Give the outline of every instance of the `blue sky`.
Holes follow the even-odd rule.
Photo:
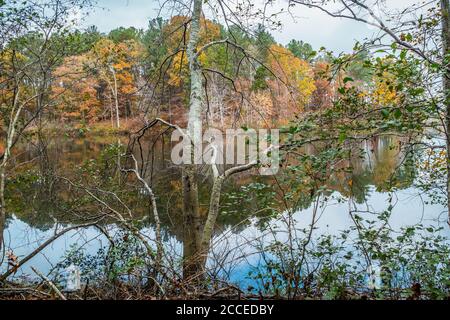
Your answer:
[[[286,15],[283,19],[283,28],[279,31],[273,32],[276,40],[280,43],[285,44],[292,39],[302,40],[308,42],[316,49],[324,46],[336,52],[347,51],[351,51],[356,40],[362,40],[366,37],[370,37],[376,31],[360,23],[342,19],[331,18],[324,13],[313,9],[307,9],[303,7],[294,8],[295,19]],[[160,5],[159,0],[97,0],[97,9],[91,12],[84,23],[84,25],[90,25],[95,24],[103,32],[107,32],[112,29],[122,26],[126,27],[131,26],[138,28],[146,28],[148,20],[157,16]],[[402,5],[415,0],[387,0],[390,5]],[[277,4],[278,7],[285,7],[286,3],[284,0],[280,0]],[[256,4],[263,0],[255,0]]]

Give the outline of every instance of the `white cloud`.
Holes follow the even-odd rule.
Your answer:
[[[290,11],[295,18],[286,13],[281,18],[283,26],[281,30],[273,32],[275,39],[284,45],[292,39],[302,40],[308,42],[316,49],[323,46],[336,52],[347,51],[351,51],[355,41],[370,37],[378,31],[364,24],[346,19],[333,18],[317,9],[311,9],[301,6],[296,6]],[[98,6],[106,9],[97,9],[89,15],[84,24],[89,25],[96,24],[100,31],[107,32],[112,29],[122,26],[126,27],[133,26],[137,28],[146,28],[148,24],[149,19],[156,17],[158,10],[160,4],[158,0],[98,0]],[[403,8],[411,4],[418,3],[414,0],[387,0],[386,3],[387,10],[393,11],[399,8]],[[283,0],[275,3],[270,10],[277,13],[282,8],[287,9],[287,2]],[[257,6],[263,0],[256,0]]]
[[[100,31],[107,32],[113,29],[121,26],[126,27],[147,28],[149,20],[157,15],[158,1],[150,0],[112,0],[114,1],[99,0],[97,8],[92,12],[90,12],[84,23],[85,26],[90,25],[96,25]]]

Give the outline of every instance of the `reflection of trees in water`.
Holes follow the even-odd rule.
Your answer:
[[[56,137],[45,143],[39,139],[36,143],[30,142],[19,147],[14,162],[22,164],[18,169],[16,174],[11,178],[11,182],[6,191],[9,204],[9,219],[12,213],[18,218],[29,225],[44,231],[53,227],[56,221],[62,224],[68,224],[82,221],[71,213],[71,206],[73,202],[73,191],[58,179],[58,175],[73,178],[77,173],[77,168],[100,154],[103,148],[110,144],[110,140],[96,139],[92,141],[87,139],[73,139],[66,137]]]
[[[410,187],[416,175],[416,169],[414,165],[413,153],[405,149],[401,137],[385,135],[375,137],[369,140],[364,141],[359,145],[353,148],[351,158],[343,164],[352,169],[347,172],[341,171],[336,175],[332,176],[330,186],[331,189],[339,192],[345,196],[352,196],[358,204],[366,201],[373,185],[377,191],[383,192],[394,189],[404,189]]]
[[[102,188],[116,192],[132,211],[136,219],[141,219],[150,213],[151,207],[146,192],[133,176],[121,173],[118,180],[117,158],[112,154],[116,151],[110,145],[115,143],[115,139],[81,139],[55,138],[43,154],[35,145],[27,144],[20,149],[18,160],[22,163],[28,163],[12,179],[12,183],[8,186],[7,195],[10,205],[10,212],[25,223],[41,230],[47,230],[53,227],[56,220],[62,224],[80,223],[89,213],[96,214],[97,208],[95,204],[88,200],[81,190],[77,190],[56,177],[64,177],[74,182],[78,181],[89,188]],[[157,195],[163,232],[166,236],[175,236],[180,241],[183,237],[183,221],[182,214],[180,172],[179,168],[172,166],[170,162],[170,144],[159,142],[155,144],[151,141],[146,141],[142,144],[143,150],[134,149],[142,174],[152,187]],[[231,214],[219,218],[218,222],[223,228],[238,223]],[[206,182],[199,191],[201,204],[207,203],[210,190],[210,186]],[[234,190],[233,182],[225,186],[225,190]],[[202,206],[202,217],[206,219],[206,206]],[[151,216],[148,222],[143,227],[152,222]],[[83,172],[84,167],[91,172]],[[127,166],[124,159],[122,165]],[[51,181],[51,188],[47,182]],[[115,199],[110,199],[113,204]],[[115,182],[111,181],[114,176]]]
[[[53,141],[45,151],[45,156],[29,144],[20,153],[20,162],[33,160],[14,178],[7,191],[7,195],[11,210],[20,220],[44,231],[54,226],[55,220],[63,224],[78,223],[90,212],[97,209],[77,191],[53,177],[58,175],[76,180],[79,176],[79,167],[91,164],[95,169],[96,178],[89,177],[85,182],[95,186],[109,186],[122,197],[138,220],[147,215],[151,217],[151,206],[144,190],[131,176],[121,175],[120,183],[109,181],[117,170],[113,157],[105,157],[105,150],[116,141],[106,138],[72,139],[60,138]],[[402,149],[401,139],[391,136],[380,136],[364,142],[357,146],[352,146],[351,158],[341,162],[340,166],[351,168],[351,171],[341,170],[329,177],[326,183],[328,189],[337,191],[346,196],[352,195],[358,203],[365,202],[371,186],[375,186],[379,191],[387,191],[390,187],[405,188],[410,185],[414,176],[414,168],[408,160],[409,154]],[[184,224],[182,214],[180,171],[177,167],[172,166],[169,160],[171,148],[167,143],[147,141],[141,145],[142,150],[134,151],[143,175],[153,188],[158,200],[162,231],[165,238],[173,236],[182,241]],[[282,195],[278,194],[273,178],[253,177],[247,175],[230,180],[224,189],[224,194],[221,204],[222,211],[217,222],[217,232],[238,225],[234,230],[238,232],[248,226],[250,217],[257,217],[261,223],[267,222],[276,209],[282,208]],[[296,198],[298,208],[308,208],[312,200],[309,193],[300,192]],[[211,185],[203,182],[200,192],[200,204],[207,204]],[[202,218],[206,218],[206,205],[201,207]],[[308,152],[318,152],[317,148],[309,148]],[[151,218],[143,226],[152,222]],[[292,176],[284,178],[292,180]]]
[[[120,198],[119,202],[112,196],[99,191],[105,202],[116,210],[123,210],[122,201],[133,214],[132,218],[138,228],[154,226],[151,203],[145,188],[137,181],[135,176],[121,172],[118,162],[124,167],[130,166],[126,158],[120,157],[124,150],[117,141],[80,139],[56,139],[43,153],[31,148],[19,155],[26,161],[36,158],[13,177],[7,191],[8,207],[15,216],[32,227],[42,230],[53,228],[56,221],[60,224],[83,224],[90,216],[97,215],[105,209],[84,192],[58,178],[62,176],[94,192],[101,189],[110,192]],[[215,235],[229,230],[238,233],[248,227],[251,222],[257,221],[257,226],[264,228],[274,215],[288,208],[305,209],[311,206],[315,193],[301,187],[303,181],[298,181],[299,188],[291,195],[280,191],[279,185],[292,186],[292,181],[296,181],[296,174],[282,169],[277,177],[253,176],[247,173],[229,180],[224,187],[221,202],[221,212],[216,223]],[[391,137],[378,137],[357,146],[348,146],[353,149],[350,157],[339,162],[342,170],[333,170],[334,174],[320,178],[314,188],[325,186],[328,193],[335,190],[345,196],[353,196],[358,203],[365,201],[372,184],[382,191],[390,187],[385,181],[398,188],[406,188],[411,182],[415,172],[405,165],[405,152],[401,148],[401,141]],[[179,168],[169,162],[171,148],[164,141],[156,143],[148,141],[133,149],[141,174],[156,194],[163,242],[173,237],[184,244],[183,257],[184,261],[194,262],[185,246],[201,235],[201,231],[184,219],[182,212],[182,190]],[[200,219],[206,219],[212,181],[206,180],[199,185]],[[310,154],[322,152],[317,146],[307,150]],[[107,225],[118,221],[106,219],[101,222]],[[291,197],[291,201],[285,201],[287,197]]]

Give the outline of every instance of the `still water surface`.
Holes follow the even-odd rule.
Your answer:
[[[264,215],[256,203],[261,195],[265,192],[264,181],[256,185],[258,195],[250,198],[242,197],[239,192],[252,181],[251,177],[245,175],[233,180],[226,188],[223,203],[223,213],[218,223],[214,249],[215,253],[227,252],[232,260],[239,261],[230,274],[231,280],[244,283],[249,267],[258,264],[259,258],[255,248],[255,242],[262,243],[274,240],[273,235],[263,227],[269,225],[275,228],[283,229],[285,215],[270,217]],[[10,194],[10,210],[5,230],[5,247],[20,258],[25,256],[54,234],[56,227],[78,223],[77,219],[63,211],[64,207],[54,203],[70,198],[70,190],[64,190],[56,186],[42,192],[38,189],[43,182],[35,177],[31,179],[31,187],[28,178],[15,179],[15,185]],[[365,156],[355,159],[352,185],[356,200],[353,205],[362,211],[380,212],[386,209],[391,194],[383,191],[380,185],[388,176],[396,173],[403,157],[396,147],[398,141],[391,137],[380,137],[372,141],[367,141],[362,147]],[[39,172],[50,169],[69,178],[74,176],[78,167],[92,159],[98,159],[100,155],[116,138],[77,138],[59,137],[49,143],[44,156],[36,146],[25,146],[17,156],[17,163],[27,163],[23,171]],[[161,203],[159,209],[163,225],[164,240],[173,249],[173,253],[182,256],[182,224],[179,219],[180,206],[176,202],[176,190],[179,179],[178,171],[172,168],[164,154],[171,150],[168,146],[163,146],[150,157],[146,157],[146,175],[152,182],[155,192]],[[392,199],[394,206],[390,220],[390,226],[395,230],[405,226],[421,223],[425,225],[444,226],[443,235],[450,237],[449,229],[446,225],[446,208],[437,204],[426,204],[427,199],[414,187],[413,180],[403,183]],[[83,248],[87,253],[94,254],[101,248],[108,245],[107,239],[94,226],[80,230],[74,230],[67,233],[54,242],[30,261],[15,274],[16,277],[32,276],[31,265],[44,273],[50,272],[70,248]],[[330,184],[333,193],[326,195],[330,200],[319,207],[315,235],[326,233],[335,234],[352,226],[348,202],[339,202],[335,199],[346,195],[347,179],[336,177]],[[305,228],[309,226],[313,212],[313,203],[305,203],[302,210],[297,210],[293,216],[297,228]],[[139,196],[131,207],[139,214],[145,214],[148,206]],[[144,233],[153,234],[152,224],[145,227]],[[276,235],[282,241],[285,236],[282,232]],[[2,269],[6,269],[6,261],[2,262]],[[206,197],[208,188],[201,193]],[[207,203],[205,199],[200,198],[203,203]],[[144,150],[143,154],[151,154]],[[160,180],[159,176],[167,177]]]

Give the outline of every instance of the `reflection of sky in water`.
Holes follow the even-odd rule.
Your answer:
[[[389,224],[393,230],[398,230],[403,227],[419,224],[426,226],[443,227],[441,234],[450,240],[450,230],[446,222],[447,214],[446,208],[439,205],[425,205],[416,191],[411,188],[396,193],[395,204],[392,214],[389,220]],[[240,247],[242,256],[251,255],[237,266],[232,274],[231,280],[239,283],[245,287],[249,284],[253,284],[251,280],[246,279],[251,266],[256,267],[261,260],[259,254],[251,254],[256,251],[254,246],[246,245],[248,239],[258,239],[263,242],[267,243],[274,240],[273,234],[267,233],[262,233],[253,226],[246,229],[238,235],[233,235],[234,239],[228,241],[229,244],[234,243],[236,247]],[[319,208],[316,216],[320,217],[315,225],[318,229],[314,231],[314,235],[329,234],[336,235],[341,231],[345,230],[354,225],[349,213],[348,202],[340,203],[330,201],[325,208]],[[388,193],[381,193],[372,191],[367,203],[357,206],[359,210],[365,211],[369,210],[375,212],[380,212],[386,209],[388,198]],[[311,224],[313,209],[309,208],[298,212],[294,215],[295,224],[297,229],[307,228]],[[283,242],[287,241],[287,233],[283,232],[285,224],[280,218],[271,223],[272,228],[279,231],[276,236],[276,240]],[[371,214],[358,214],[363,217],[375,219],[375,215]],[[221,236],[218,236],[219,240],[216,240],[219,245]]]
[[[32,266],[43,272],[49,272],[60,260],[64,255],[73,245],[84,248],[90,253],[94,253],[100,248],[109,242],[94,227],[77,230],[71,230],[47,246],[47,247],[25,264],[23,268],[16,273],[16,275],[34,275],[30,267]],[[16,256],[20,259],[26,256],[44,242],[55,234],[55,230],[51,229],[47,231],[41,231],[28,225],[16,218],[10,220],[8,226],[5,231],[5,244],[6,248],[11,248]]]
[[[234,233],[230,228],[217,235],[214,240],[214,252],[211,256],[220,256],[225,253],[229,255],[227,260],[235,262],[232,269],[228,270],[231,280],[245,286],[253,283],[247,277],[249,270],[260,262],[257,245],[261,243],[267,243],[274,240],[274,236],[268,230],[262,231],[256,226],[256,218],[251,225],[238,233]],[[440,226],[445,227],[441,234],[450,238],[450,231],[446,224],[446,208],[436,205],[424,205],[416,191],[410,188],[396,193],[394,210],[389,221],[392,228],[396,231],[401,227],[417,224]],[[81,230],[73,230],[64,235],[53,243],[27,263],[22,269],[17,272],[16,276],[27,275],[33,275],[30,268],[32,266],[44,272],[49,272],[72,245],[84,248],[86,253],[95,254],[99,248],[108,244],[106,238],[92,227]],[[15,218],[10,220],[5,233],[5,243],[7,248],[11,248],[20,259],[28,254],[40,244],[54,234],[54,230],[40,231]],[[348,229],[353,223],[348,213],[349,208],[347,202],[339,203],[331,199],[326,207],[319,208],[317,225],[318,229],[313,232],[315,236],[322,234],[336,234],[340,231]],[[379,212],[387,208],[388,193],[381,193],[372,191],[367,203],[358,205],[358,209]],[[309,208],[298,212],[294,216],[296,227],[300,229],[308,227],[311,222],[313,209]],[[273,230],[277,230],[276,239],[282,242],[287,239],[287,233],[283,231],[285,225],[282,218],[272,220],[270,225]],[[169,239],[172,254],[181,255],[182,245],[174,239]],[[145,231],[150,237],[154,236],[152,230]],[[369,217],[369,214],[360,214],[364,217]]]

